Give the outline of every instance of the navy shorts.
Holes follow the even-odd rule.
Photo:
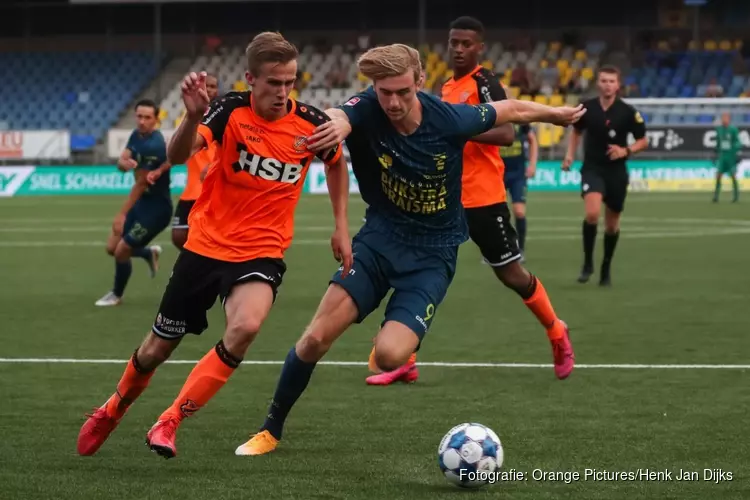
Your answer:
[[[396,321],[407,326],[422,340],[433,320],[438,307],[444,298],[455,274],[458,251],[458,247],[421,247],[404,245],[393,241],[389,236],[373,230],[365,224],[353,240],[354,264],[349,274],[342,280],[340,267],[330,282],[342,286],[353,299],[359,311],[357,323],[361,322],[378,307],[389,291],[393,292],[387,304],[383,324],[388,321]]]
[[[527,185],[527,181],[525,169],[519,169],[509,170],[506,168],[504,176],[504,183],[507,191],[509,192],[512,203],[526,203]]]
[[[171,204],[165,203],[146,203],[138,202],[128,213],[124,225],[123,234],[122,238],[130,247],[135,248],[144,247],[169,226],[172,215],[172,209]]]

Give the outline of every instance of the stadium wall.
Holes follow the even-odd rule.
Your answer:
[[[127,195],[133,184],[133,174],[120,172],[114,165],[95,165],[91,166],[10,166],[0,167],[0,197],[68,195]],[[630,162],[629,167],[632,191],[653,192],[710,191],[714,189],[715,166],[709,161],[672,160],[664,161],[635,160]],[[529,192],[577,192],[580,188],[580,164],[575,164],[570,172],[562,172],[558,161],[545,161],[538,164],[535,177],[529,181]],[[327,194],[323,163],[315,162],[311,165],[303,190],[305,194]],[[185,166],[176,166],[172,169],[171,180],[172,195],[180,195],[184,189],[187,175]],[[738,175],[741,190],[750,190],[750,160],[744,160],[739,164]],[[350,168],[350,192],[359,193],[357,181]],[[730,183],[724,183],[727,190]]]

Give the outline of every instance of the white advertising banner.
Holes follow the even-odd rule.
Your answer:
[[[0,132],[0,159],[5,160],[34,159],[55,159],[62,160],[69,159],[71,153],[70,142],[70,134],[68,130],[58,130],[20,131],[9,130]]]

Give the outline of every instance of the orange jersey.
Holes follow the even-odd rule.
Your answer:
[[[463,155],[462,203],[465,208],[481,207],[506,201],[506,193],[503,179],[504,173],[504,164],[500,156],[499,147],[470,141],[465,144]],[[495,74],[481,66],[477,66],[472,72],[456,80],[452,78],[447,81],[442,88],[442,100],[454,104],[464,103],[469,104],[478,104],[506,99],[506,95],[504,90]]]
[[[288,114],[270,123],[253,112],[250,92],[231,92],[210,106],[198,130],[207,143],[217,142],[215,162],[204,179],[202,190],[189,216],[190,231],[185,248],[207,257],[230,262],[240,262],[264,257],[281,259],[292,241],[295,209],[301,193],[308,169],[316,155],[307,149],[306,139],[317,126],[330,119],[316,108],[292,100],[288,100]],[[320,157],[328,165],[338,163],[343,149],[339,146]]]
[[[185,188],[180,198],[182,200],[196,200],[202,190],[200,176],[202,170],[213,162],[215,158],[218,143],[214,141],[210,143],[206,148],[202,148],[189,158],[186,163],[187,171],[187,179]]]

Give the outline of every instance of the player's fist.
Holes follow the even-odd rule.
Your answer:
[[[349,235],[348,228],[344,227],[337,228],[331,238],[331,246],[333,253],[335,259],[342,264],[341,269],[341,275],[343,279],[347,277],[353,265],[353,254],[351,242]]]
[[[147,182],[151,185],[155,184],[157,180],[161,177],[162,173],[162,169],[158,169],[153,171],[148,172],[147,177]]]
[[[194,118],[201,118],[205,113],[210,102],[206,87],[206,82],[207,72],[196,73],[191,71],[183,80],[181,84],[181,92],[183,101],[185,105],[187,116]]]
[[[574,160],[573,156],[567,153],[563,160],[562,165],[562,170],[565,171],[569,171],[571,167]]]
[[[118,169],[123,172],[134,170],[138,167],[138,163],[135,159],[129,158],[124,160],[121,159],[118,163]]]
[[[561,126],[567,126],[578,122],[582,116],[586,113],[586,108],[580,103],[577,107],[569,107],[567,106],[555,108],[553,119],[551,123]]]
[[[337,146],[346,139],[352,129],[350,124],[347,120],[339,119],[333,119],[315,128],[313,135],[308,138],[308,149],[316,153],[330,149]]]

